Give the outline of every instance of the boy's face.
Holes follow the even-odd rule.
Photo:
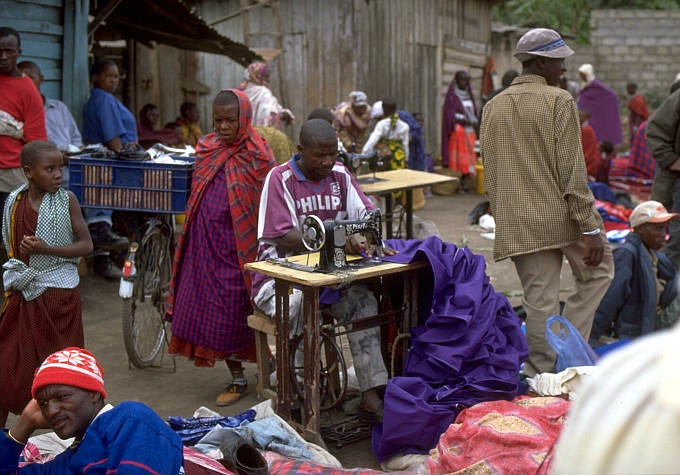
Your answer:
[[[639,235],[643,243],[647,248],[655,250],[660,250],[666,242],[666,238],[668,226],[668,222],[664,222],[662,223],[645,223],[635,228],[635,232]]]
[[[61,187],[62,181],[62,170],[63,158],[61,152],[57,151],[44,153],[39,157],[35,159],[32,165],[23,167],[24,172],[30,184],[42,192],[49,193],[55,193]]]

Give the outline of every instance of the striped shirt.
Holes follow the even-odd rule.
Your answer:
[[[494,259],[498,261],[509,257],[563,247],[580,239],[582,233],[601,228],[602,221],[594,207],[594,198],[587,186],[585,161],[581,145],[579,117],[574,100],[568,92],[556,87],[548,86],[544,78],[534,75],[519,75],[509,87],[485,105],[480,132],[481,150],[485,173],[485,187],[496,223],[496,236],[494,246]]]

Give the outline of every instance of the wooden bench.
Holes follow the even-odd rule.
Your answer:
[[[270,353],[268,343],[268,335],[276,336],[277,332],[275,323],[268,316],[255,309],[254,313],[248,316],[247,321],[248,325],[255,333],[257,365],[257,377],[256,390],[259,398],[268,398],[276,402],[276,392],[270,388],[270,372],[269,361]]]

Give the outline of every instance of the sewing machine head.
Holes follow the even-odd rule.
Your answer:
[[[345,166],[347,168],[355,175],[357,174],[362,165],[366,165],[370,172],[375,173],[379,167],[383,165],[382,157],[380,157],[374,149],[365,154],[341,151],[338,155],[339,158]]]
[[[304,220],[302,227],[302,240],[304,245],[309,251],[320,251],[319,270],[329,272],[337,270],[344,270],[372,263],[380,262],[383,256],[382,227],[382,221],[380,209],[368,211],[363,219],[354,221],[334,220],[321,221],[318,217],[311,215]],[[354,264],[348,263],[346,246],[349,239],[354,234],[362,235],[359,239],[366,239],[367,255],[372,256],[370,260]]]

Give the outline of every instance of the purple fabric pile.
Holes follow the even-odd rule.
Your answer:
[[[517,395],[520,387],[519,373],[520,365],[529,356],[526,339],[520,328],[521,323],[505,296],[495,292],[485,272],[484,256],[474,254],[467,248],[461,249],[436,237],[430,237],[424,241],[410,240],[398,240],[386,241],[389,246],[400,252],[389,261],[405,263],[420,259],[428,261],[431,269],[430,280],[421,284],[421,321],[425,315],[425,322],[412,330],[411,346],[403,376],[389,379],[385,394],[383,423],[374,426],[372,444],[374,453],[380,462],[397,453],[426,453],[436,445],[439,437],[454,420],[460,410],[480,402],[501,399],[510,400]]]

